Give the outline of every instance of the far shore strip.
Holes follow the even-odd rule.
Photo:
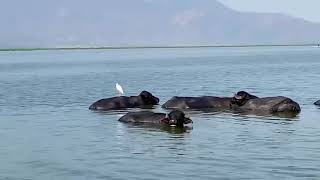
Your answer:
[[[188,48],[232,48],[253,47],[311,47],[315,46],[316,47],[320,47],[320,44],[313,43],[315,44],[268,44],[248,45],[193,45],[187,46],[189,45],[183,46],[185,45],[178,46],[180,45],[174,46],[120,46],[116,46],[92,47],[67,47],[47,48],[6,48],[0,49],[0,51],[35,51],[56,50],[94,50],[123,49],[159,49]]]

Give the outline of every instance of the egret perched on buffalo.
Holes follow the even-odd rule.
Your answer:
[[[119,97],[120,96],[124,95],[124,92],[122,86],[120,84],[116,83],[116,89],[119,93]]]

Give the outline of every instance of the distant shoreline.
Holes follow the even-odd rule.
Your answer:
[[[70,47],[50,48],[8,48],[0,49],[0,52],[7,51],[41,51],[60,50],[101,50],[105,49],[106,50],[111,49],[109,50],[116,49],[168,49],[189,48],[233,48],[254,47],[302,47],[319,46],[319,44],[270,44],[266,45],[262,44],[258,45],[193,45],[187,46],[189,45],[184,45],[178,46],[180,45],[174,46],[117,46],[89,47]]]

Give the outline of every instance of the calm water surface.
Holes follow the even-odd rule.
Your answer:
[[[299,179],[303,178],[320,179],[320,108],[314,107],[313,102],[320,98],[320,48],[307,48],[234,48],[168,49],[100,50],[76,51],[41,51],[19,52],[0,52],[0,179],[12,180],[33,179],[31,180],[94,179],[227,179]],[[87,107],[98,99],[117,95],[114,88],[116,82],[122,84],[127,95],[136,95],[142,90],[148,90],[160,98],[162,104],[174,95],[185,96],[211,95],[218,96],[232,96],[237,90],[245,90],[259,96],[274,96],[281,95],[290,97],[301,104],[302,113],[295,118],[264,117],[223,113],[190,113],[195,126],[190,132],[180,133],[153,128],[132,126],[117,122],[117,119],[126,112],[98,113],[90,112]],[[159,106],[153,111],[164,111]]]

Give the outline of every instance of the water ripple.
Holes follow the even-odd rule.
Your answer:
[[[306,178],[315,179],[320,176],[320,147],[319,143],[320,126],[319,122],[320,108],[312,105],[314,101],[320,99],[317,95],[320,90],[319,75],[315,73],[320,69],[320,52],[314,49],[302,48],[253,48],[217,49],[208,48],[204,49],[174,49],[70,51],[0,53],[0,134],[1,138],[0,151],[0,179],[119,179],[235,179],[297,179]],[[190,111],[186,112],[194,121],[193,130],[181,131],[163,128],[122,124],[116,121],[128,111],[115,111],[105,113],[88,111],[88,105],[99,99],[116,95],[114,88],[115,81],[123,84],[127,95],[134,95],[143,90],[147,90],[160,97],[162,103],[174,96],[198,96],[202,95],[231,96],[237,91],[246,90],[259,96],[274,96],[279,95],[288,96],[300,103],[303,111],[297,117],[286,117],[230,113],[232,112],[208,112]],[[158,106],[150,111],[168,112]],[[139,111],[139,109],[130,109],[129,111]]]

